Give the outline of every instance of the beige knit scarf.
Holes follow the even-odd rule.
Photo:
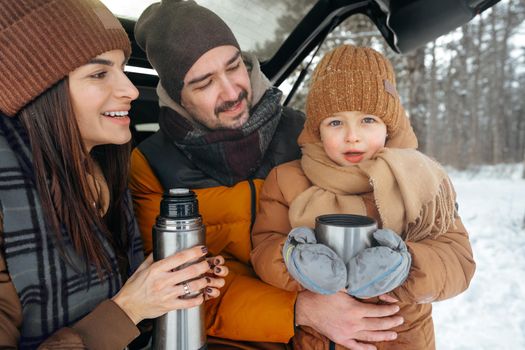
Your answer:
[[[455,202],[455,193],[449,179],[444,170],[438,163],[416,150],[410,149],[385,148],[379,151],[373,159],[362,162],[354,166],[344,167],[339,166],[328,158],[321,143],[303,144],[303,156],[301,162],[304,173],[313,185],[294,199],[290,205],[289,216],[292,227],[303,226],[315,227],[315,217],[325,214],[346,213],[366,215],[366,209],[361,195],[373,191],[375,202],[384,228],[392,229],[408,241],[418,241],[428,237],[434,238],[446,232],[453,223],[456,215]]]

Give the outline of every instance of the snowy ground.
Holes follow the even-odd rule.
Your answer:
[[[476,273],[468,290],[464,293],[452,299],[434,304],[434,317],[438,350],[525,349],[525,230],[523,226],[525,213],[525,180],[521,179],[522,165],[485,167],[476,172],[450,172],[458,197],[460,214],[469,232],[477,265]]]

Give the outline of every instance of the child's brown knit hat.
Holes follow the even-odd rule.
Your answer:
[[[126,57],[129,57],[131,50],[129,39],[121,24],[105,6],[97,0],[0,0],[0,111],[11,117],[27,104],[50,87],[65,77],[73,70],[89,62],[89,60],[104,52],[117,49],[123,50]]]
[[[304,130],[299,140],[300,143],[313,142],[320,142],[319,128],[321,121],[337,112],[346,111],[359,111],[379,117],[386,123],[388,135],[393,135],[397,130],[402,118],[406,118],[406,114],[401,104],[396,89],[396,84],[393,69],[389,61],[381,54],[370,48],[342,45],[326,54],[317,66],[311,80],[311,84],[306,103],[306,113],[307,117]]]

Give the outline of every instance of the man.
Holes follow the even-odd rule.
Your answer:
[[[158,212],[163,191],[172,188],[190,188],[197,194],[201,213],[207,230],[206,240],[210,253],[224,255],[230,272],[220,298],[206,304],[206,323],[211,348],[270,349],[284,348],[294,333],[294,324],[308,325],[330,338],[350,347],[361,341],[377,341],[393,339],[395,332],[385,331],[401,323],[402,319],[394,315],[398,306],[363,304],[341,293],[331,296],[316,295],[309,292],[287,292],[266,284],[256,277],[249,263],[251,246],[250,232],[256,213],[258,195],[267,174],[276,165],[299,158],[300,152],[296,140],[304,122],[303,114],[280,105],[281,92],[270,85],[259,69],[259,64],[254,57],[242,54],[233,33],[217,15],[191,1],[164,1],[148,7],[138,20],[135,29],[135,37],[161,78],[157,90],[161,107],[159,119],[160,130],[137,147],[133,152],[130,184],[137,216],[147,252],[151,251],[151,229]]]

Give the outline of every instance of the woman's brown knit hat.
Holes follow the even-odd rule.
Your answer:
[[[317,66],[313,74],[306,104],[306,113],[307,117],[304,130],[299,139],[299,143],[320,142],[319,128],[321,121],[337,112],[346,111],[359,111],[379,117],[385,122],[389,136],[395,134],[399,127],[402,119],[407,118],[396,90],[396,84],[393,69],[389,61],[381,54],[370,48],[342,45],[327,53]]]
[[[72,71],[96,56],[107,51],[118,49],[124,50],[125,57],[129,57],[131,50],[129,39],[121,24],[105,6],[97,0],[0,0],[0,111],[11,117],[27,104],[50,87],[65,77]]]

